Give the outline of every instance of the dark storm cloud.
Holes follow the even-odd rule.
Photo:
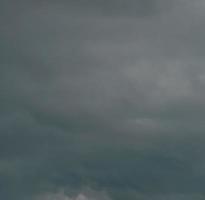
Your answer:
[[[203,1],[161,1],[157,0],[119,1],[56,1],[22,1],[17,2],[1,0],[1,38],[0,89],[1,93],[0,110],[0,197],[6,200],[30,199],[41,200],[77,200],[148,199],[204,199],[204,188],[205,176],[204,171],[205,161],[203,157],[204,148],[205,84],[204,57],[204,12],[205,6]]]

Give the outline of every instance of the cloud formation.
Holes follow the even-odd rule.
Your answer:
[[[34,198],[36,200],[110,200],[110,198],[103,192],[98,192],[90,190],[88,190],[84,193],[80,193],[72,197],[68,197],[64,192],[65,191],[60,191],[56,193],[48,193],[40,195]]]
[[[100,200],[141,199],[145,200],[156,199],[203,200],[204,194],[205,175],[204,171],[205,161],[203,157],[204,149],[205,84],[204,55],[205,49],[204,36],[205,32],[204,25],[205,5],[202,0],[191,1],[187,0],[130,0],[78,1],[28,1],[0,0],[1,24],[0,86],[1,96],[0,109],[0,198],[7,200],[33,199],[38,200]],[[93,188],[93,192],[84,192],[83,187]],[[63,188],[65,193],[56,192]],[[105,191],[105,194],[97,191]]]

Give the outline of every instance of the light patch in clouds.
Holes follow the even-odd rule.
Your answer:
[[[62,189],[61,191],[60,191],[56,193],[46,193],[41,195],[34,198],[34,200],[111,200],[110,197],[108,197],[106,193],[102,192],[98,192],[90,190],[89,191],[81,192],[79,194],[72,196],[67,195]]]

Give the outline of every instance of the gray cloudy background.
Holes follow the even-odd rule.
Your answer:
[[[56,1],[52,0],[37,1],[30,0],[0,0],[0,144],[0,199],[7,200],[163,200],[200,200],[205,198],[205,94],[205,1],[201,0],[63,0]]]

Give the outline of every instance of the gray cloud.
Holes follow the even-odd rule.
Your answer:
[[[59,194],[62,199],[96,198],[109,199],[201,199],[205,196],[203,186],[205,181],[203,151],[204,153],[204,99],[205,78],[204,63],[204,1],[156,1],[90,1],[86,3],[82,1],[37,2],[27,1],[14,2],[1,0],[1,23],[0,89],[1,93],[0,113],[0,197],[6,200],[30,199],[35,198],[55,199]],[[83,187],[93,188],[94,193],[84,193]],[[57,192],[62,188],[66,191],[62,194]],[[97,191],[105,191],[106,195],[101,193]],[[83,194],[86,198],[77,196]]]

